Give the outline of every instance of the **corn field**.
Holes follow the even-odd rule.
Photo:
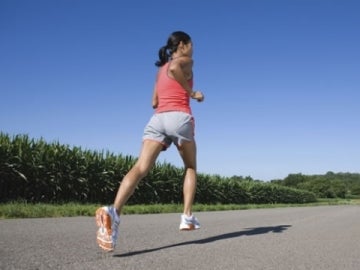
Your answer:
[[[0,203],[19,200],[32,203],[39,202],[61,203],[68,202],[93,203],[109,203],[113,200],[121,180],[135,162],[136,158],[129,156],[115,155],[109,152],[84,150],[78,147],[69,147],[58,142],[48,143],[42,139],[36,140],[30,138],[26,135],[16,135],[12,137],[0,132]],[[271,203],[305,203],[317,201],[315,195],[311,192],[258,181],[254,181],[237,177],[229,178],[214,175],[198,174],[198,180],[196,198],[196,203],[211,204],[220,203],[224,204]],[[140,183],[128,204],[182,203],[182,182],[184,170],[167,163],[156,163],[148,175]]]

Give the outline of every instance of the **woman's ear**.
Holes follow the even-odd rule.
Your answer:
[[[183,43],[185,42],[181,41],[180,42],[178,46],[178,48],[183,49],[185,44]]]

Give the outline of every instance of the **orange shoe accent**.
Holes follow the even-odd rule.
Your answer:
[[[108,235],[111,235],[112,231],[111,226],[111,218],[109,214],[102,208],[98,208],[96,212],[96,218],[97,226],[100,227],[104,227],[106,230]]]

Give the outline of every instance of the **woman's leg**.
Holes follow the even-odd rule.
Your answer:
[[[178,148],[180,154],[184,163],[185,168],[185,172],[183,188],[184,206],[184,214],[188,216],[192,216],[192,207],[195,196],[196,190],[197,177],[196,168],[196,144],[194,140],[192,141],[184,141]]]
[[[118,214],[120,214],[123,207],[133,193],[140,180],[146,176],[154,164],[159,154],[163,148],[163,145],[158,142],[150,140],[145,140],[143,143],[139,158],[135,164],[122,180],[119,188],[114,202],[114,206]]]

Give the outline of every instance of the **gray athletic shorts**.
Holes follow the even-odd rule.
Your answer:
[[[170,112],[155,113],[151,118],[144,130],[143,140],[150,140],[157,141],[164,145],[164,149],[165,151],[173,142],[177,147],[181,145],[182,141],[194,141],[194,120],[193,116],[187,113],[178,111],[168,111]]]

